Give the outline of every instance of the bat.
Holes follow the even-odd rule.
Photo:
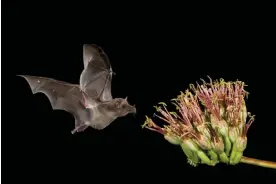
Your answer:
[[[17,75],[24,78],[28,83],[33,94],[42,93],[47,96],[54,111],[55,110],[63,110],[72,114],[75,120],[75,128],[70,132],[73,134],[77,132],[82,132],[89,127],[99,130],[102,130],[112,123],[116,118],[125,116],[130,113],[136,114],[135,105],[130,105],[127,100],[127,98],[113,98],[111,92],[111,87],[112,77],[114,74],[109,59],[103,50],[99,46],[92,44],[84,44],[83,49],[83,62],[84,68],[80,76],[79,84],[73,84],[46,77],[23,75]]]

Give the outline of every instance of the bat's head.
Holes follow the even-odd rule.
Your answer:
[[[136,113],[136,109],[135,106],[130,105],[127,100],[127,96],[125,99],[121,98],[116,98],[111,101],[110,104],[109,104],[112,109],[113,113],[119,117],[125,116],[130,113],[134,113],[134,114]]]

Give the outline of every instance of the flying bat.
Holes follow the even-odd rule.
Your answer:
[[[83,60],[84,68],[80,76],[79,84],[73,84],[49,78],[36,76],[24,75],[18,75],[26,79],[30,87],[33,94],[40,93],[38,92],[45,94],[48,98],[54,110],[64,110],[72,114],[75,120],[75,128],[70,132],[73,134],[77,132],[82,132],[89,127],[99,130],[102,130],[112,123],[116,118],[125,116],[130,113],[136,113],[136,108],[128,103],[127,98],[113,98],[111,92],[111,87],[112,77],[114,74],[109,59],[102,49],[98,46],[93,44],[84,44],[83,49]]]

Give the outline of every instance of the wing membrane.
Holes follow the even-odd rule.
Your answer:
[[[91,97],[103,101],[108,101],[112,100],[111,88],[111,84],[112,78],[113,73],[111,65],[107,56],[101,48],[95,45],[91,44],[85,44],[83,48],[84,69],[81,75],[80,80],[80,88]]]
[[[74,116],[75,120],[75,127],[82,127],[83,132],[85,125],[84,127],[85,122],[91,118],[91,113],[90,109],[86,109],[83,99],[84,95],[83,92],[78,85],[74,85],[69,83],[48,78],[33,76],[21,75],[21,77],[25,78],[29,85],[31,89],[33,94],[42,93],[46,95],[50,101],[51,105],[54,110],[64,110],[70,113]]]

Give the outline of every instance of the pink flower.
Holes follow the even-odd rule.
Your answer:
[[[190,90],[186,90],[185,93],[181,92],[176,99],[172,99],[172,104],[175,105],[177,112],[172,112],[168,111],[167,106],[164,102],[158,104],[162,106],[155,107],[158,113],[159,111],[159,115],[153,114],[167,124],[162,127],[158,126],[152,119],[146,117],[146,123],[142,126],[160,133],[172,144],[180,145],[187,156],[189,161],[193,165],[197,165],[199,159],[210,166],[219,161],[226,163],[235,164],[239,162],[242,156],[242,153],[246,147],[247,141],[246,135],[248,130],[254,119],[254,116],[250,118],[248,122],[246,121],[249,114],[246,109],[245,98],[248,94],[244,89],[245,83],[240,81],[232,82],[226,82],[222,79],[213,81],[210,77],[210,83],[206,83],[203,79],[203,84],[190,85]],[[211,160],[209,159],[208,154],[211,158]]]

